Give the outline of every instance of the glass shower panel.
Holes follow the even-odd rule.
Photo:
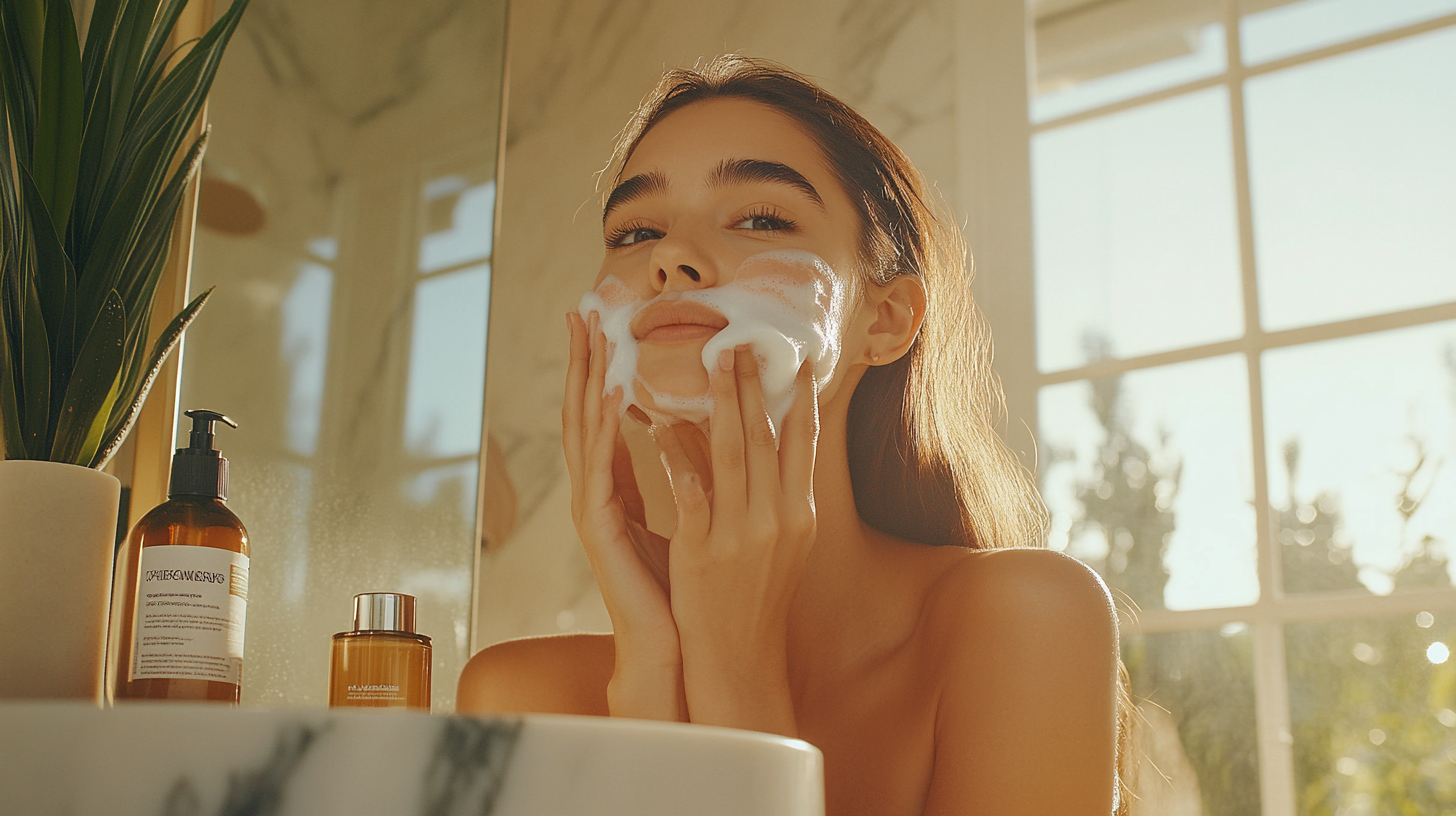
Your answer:
[[[451,711],[459,671],[468,657],[482,435],[485,349],[503,64],[505,1],[449,5],[427,13],[417,4],[359,4],[330,0],[302,4],[254,0],[220,72],[208,108],[213,131],[203,173],[247,192],[264,214],[261,225],[212,213],[199,221],[191,289],[218,288],[187,337],[180,403],[223,411],[241,424],[218,440],[232,468],[231,504],[252,534],[252,568],[243,689],[246,704],[322,706],[326,701],[329,635],[350,628],[354,593],[395,590],[419,597],[419,630],[434,640],[434,709]]]

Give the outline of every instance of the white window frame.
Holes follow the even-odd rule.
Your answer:
[[[1281,562],[1269,500],[1261,363],[1264,351],[1456,319],[1456,301],[1281,331],[1262,330],[1253,235],[1244,98],[1244,83],[1251,78],[1455,25],[1455,13],[1252,66],[1242,65],[1239,0],[1223,0],[1227,68],[1223,73],[1032,125],[1028,113],[1033,15],[1023,0],[958,0],[955,7],[957,183],[955,201],[976,259],[976,297],[992,325],[996,343],[996,369],[1006,391],[1008,417],[1002,433],[1028,468],[1036,469],[1037,393],[1041,387],[1122,375],[1137,370],[1239,353],[1247,363],[1260,596],[1251,606],[1195,610],[1142,610],[1127,631],[1145,634],[1214,629],[1230,623],[1245,623],[1252,629],[1256,727],[1263,816],[1293,816],[1297,813],[1292,734],[1283,631],[1284,624],[1365,619],[1456,609],[1456,588],[1409,590],[1382,596],[1359,591],[1288,595],[1282,593]],[[1237,339],[1042,373],[1036,359],[1029,141],[1037,134],[1214,87],[1228,89],[1239,240],[1244,334]]]

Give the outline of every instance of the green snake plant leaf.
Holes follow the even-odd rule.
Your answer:
[[[26,450],[20,421],[19,408],[16,396],[11,337],[4,308],[0,308],[0,458],[25,458]],[[8,263],[4,248],[0,246],[0,280]]]
[[[45,31],[45,6],[33,0],[5,0],[16,26],[16,32],[24,48],[24,58],[31,76],[39,76],[42,69],[42,48]]]
[[[169,40],[166,32],[171,32],[189,0],[166,0],[156,15],[156,22],[153,26],[152,33],[147,42],[138,68],[142,73],[142,80],[138,87],[138,96],[143,99],[147,98],[160,80],[171,57],[181,46],[170,52],[164,52]]]
[[[19,331],[21,342],[21,404],[24,444],[31,457],[41,457],[48,441],[50,390],[50,348],[34,282],[22,280],[20,284],[23,309]]]
[[[112,68],[109,78],[110,82],[111,107],[106,128],[102,166],[103,174],[110,169],[123,141],[128,135],[127,125],[133,118],[133,106],[136,101],[134,92],[137,85],[146,44],[158,5],[157,0],[128,0],[123,8],[113,37],[109,62]]]
[[[125,316],[119,295],[112,291],[81,347],[62,405],[50,457],[51,461],[65,462],[88,466],[100,442],[107,417],[116,399],[123,361]]]
[[[103,227],[83,276],[85,281],[80,297],[83,312],[90,307],[104,287],[119,287],[128,315],[137,315],[142,302],[151,303],[161,272],[159,253],[166,251],[186,187],[198,168],[207,143],[208,133],[206,129],[190,148],[166,187],[156,197],[144,220],[138,219],[135,212],[114,207]],[[135,202],[138,209],[146,198],[145,179],[138,179],[122,189],[123,202]]]
[[[79,159],[83,107],[80,51],[75,27],[68,0],[44,0],[46,8],[41,70],[36,84],[38,92],[37,119],[31,158],[31,172],[53,221],[57,235],[64,236],[75,190]]]
[[[12,139],[11,145],[17,164],[29,165],[31,141],[35,126],[36,108],[34,81],[39,73],[39,50],[43,21],[37,6],[20,0],[0,0],[0,82],[3,82],[5,110],[8,116]],[[33,46],[28,47],[26,40],[32,40]],[[35,61],[30,60],[33,52]]]
[[[81,314],[94,313],[107,295],[118,283],[142,225],[152,209],[153,198],[148,189],[155,166],[166,163],[167,154],[163,150],[164,145],[157,139],[135,167],[135,176],[113,193],[113,198],[105,217],[97,226],[87,255],[78,275],[78,309]]]
[[[155,295],[170,252],[182,199],[197,170],[207,140],[189,137],[248,0],[234,0],[200,38],[178,45],[172,38],[188,0],[93,0],[84,50],[78,42],[71,0],[0,0],[0,157],[0,234],[0,386],[0,440],[5,455],[100,466],[112,455],[133,424],[162,364],[207,298],[206,292],[171,320],[164,335],[147,348]]]
[[[162,80],[141,106],[126,123],[126,136],[115,153],[113,160],[103,164],[102,171],[109,174],[99,200],[109,202],[121,200],[121,186],[135,184],[140,179],[146,179],[145,194],[149,202],[163,184],[166,168],[154,161],[142,161],[141,157],[158,148],[168,158],[176,154],[201,109],[221,61],[223,52],[247,5],[247,0],[236,0],[231,6]],[[104,223],[108,216],[98,208],[94,217]],[[144,167],[151,173],[137,172]],[[109,208],[114,210],[120,204],[112,204]]]
[[[148,359],[144,377],[136,383],[134,392],[125,394],[115,404],[103,440],[92,461],[92,467],[102,468],[121,445],[136,419],[155,380],[168,356],[180,340],[184,331],[212,295],[215,287],[203,292],[171,321],[155,343]]]
[[[118,14],[125,0],[98,0],[93,8],[82,57],[84,122],[80,154],[77,187],[73,205],[71,240],[74,262],[78,269],[83,267],[91,229],[92,200],[100,175],[100,163],[106,135],[106,123],[109,119],[111,96],[109,79],[112,66],[109,58]]]
[[[70,370],[74,354],[76,307],[76,278],[74,268],[65,252],[38,187],[27,170],[22,166],[19,173],[31,232],[37,268],[35,277],[40,306],[48,336],[52,342],[52,381],[63,383]],[[60,396],[53,391],[53,398]]]
[[[202,135],[192,144],[172,178],[159,195],[147,219],[142,225],[132,250],[126,260],[119,292],[129,315],[137,311],[142,303],[150,303],[161,275],[166,251],[170,245],[174,226],[187,186],[198,170],[207,145],[210,130],[205,129]]]

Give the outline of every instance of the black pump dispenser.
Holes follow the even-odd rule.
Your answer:
[[[213,447],[214,423],[220,421],[236,429],[237,423],[220,413],[202,409],[194,409],[184,412],[193,421],[188,447],[176,449],[172,464],[168,497],[187,495],[208,497],[226,500],[228,493],[228,461]]]

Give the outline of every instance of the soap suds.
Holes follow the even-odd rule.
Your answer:
[[[701,303],[721,313],[729,323],[704,344],[701,363],[710,372],[722,350],[748,344],[758,359],[767,408],[775,427],[780,426],[794,399],[795,376],[806,359],[812,362],[817,389],[824,389],[838,364],[846,299],[846,284],[822,258],[802,250],[774,250],[750,257],[742,263],[732,281],[721,286],[664,294],[649,300],[641,300],[619,279],[609,276],[596,289],[583,295],[578,310],[584,320],[592,311],[600,315],[600,327],[608,342],[609,363],[605,378],[606,393],[619,386],[624,389],[623,410],[632,405],[648,410],[638,397],[639,390],[651,396],[656,409],[648,412],[698,424],[712,416],[712,393],[693,395],[667,394],[654,391],[637,372],[638,350],[630,326],[637,313],[655,302],[674,298]]]

